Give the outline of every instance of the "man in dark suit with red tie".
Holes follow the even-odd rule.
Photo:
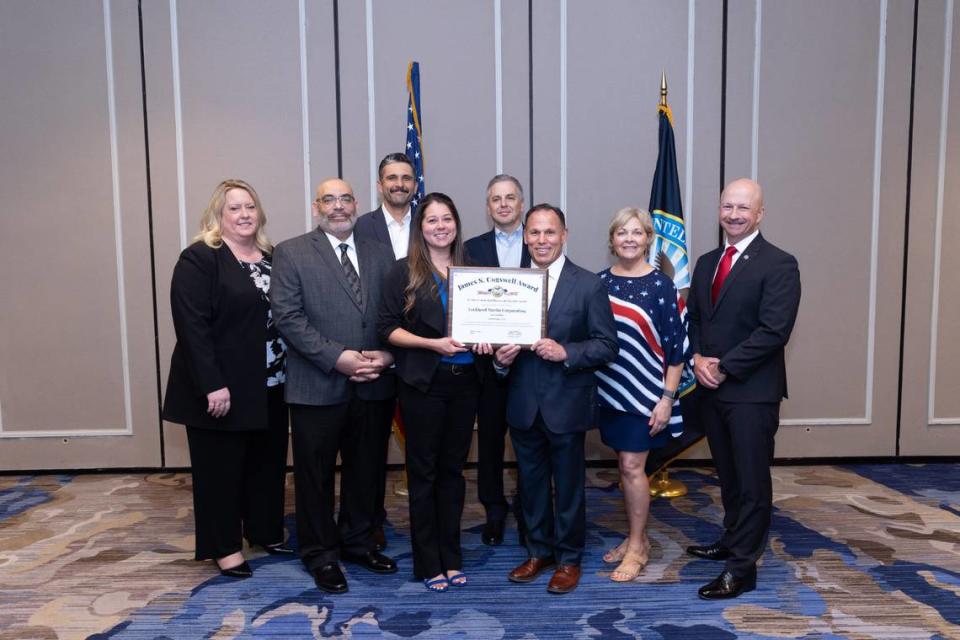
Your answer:
[[[686,552],[700,558],[725,562],[724,571],[715,579],[698,590],[702,599],[733,598],[756,587],[756,563],[765,551],[772,509],[772,485],[770,473],[781,400],[787,396],[784,349],[795,323],[801,292],[797,259],[765,240],[758,230],[764,215],[762,187],[750,179],[738,179],[727,185],[720,198],[719,221],[725,236],[724,246],[703,255],[696,264],[688,298],[689,333],[698,383],[698,401],[702,420],[719,477],[724,515],[721,539],[707,546],[689,546]]]
[[[486,511],[486,520],[481,537],[483,544],[498,545],[503,541],[505,519],[508,511],[503,481],[505,438],[507,432],[506,413],[507,386],[505,381],[494,374],[491,363],[484,363],[489,370],[487,375],[483,376],[477,419],[478,467],[478,498]],[[499,174],[490,179],[487,189],[487,211],[494,225],[493,229],[466,241],[465,247],[472,265],[489,267],[530,268],[530,255],[523,241],[523,227],[521,223],[524,201],[522,188],[519,181],[511,175]],[[515,510],[518,517],[518,529],[522,537],[525,533],[518,503]]]

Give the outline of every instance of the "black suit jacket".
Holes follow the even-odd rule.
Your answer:
[[[405,290],[409,280],[409,267],[407,257],[396,262],[384,281],[382,299],[378,321],[378,330],[384,342],[396,328],[402,328],[418,336],[428,338],[439,338],[446,335],[446,320],[441,301],[431,294],[429,283],[417,290],[415,304],[408,314],[404,314]],[[397,373],[404,382],[424,392],[428,390],[441,359],[440,353],[427,349],[394,348]]]
[[[496,244],[495,234],[495,230],[491,230],[466,241],[464,245],[471,262],[477,266],[492,267],[500,267]],[[530,268],[530,256],[526,245],[524,243],[522,247],[520,268]]]
[[[747,403],[778,402],[787,395],[784,349],[795,322],[801,294],[801,286],[797,261],[794,257],[768,242],[759,233],[736,262],[724,283],[715,305],[710,301],[713,276],[724,251],[721,247],[704,255],[697,261],[688,298],[689,336],[693,353],[718,358],[729,374],[716,391],[700,387],[700,393],[713,394],[722,401]]]
[[[172,356],[163,409],[163,418],[172,422],[211,429],[234,430],[263,429],[267,427],[266,346],[266,327],[268,304],[254,284],[249,273],[238,261],[226,245],[216,249],[197,241],[183,251],[174,269],[170,294],[172,315],[177,341]],[[224,417],[214,418],[208,414],[206,394],[224,387],[230,390],[231,409]]]
[[[567,259],[562,269],[548,312],[547,335],[566,349],[568,357],[565,363],[550,362],[542,359],[528,349],[521,350],[510,369],[507,409],[507,422],[512,428],[530,429],[539,411],[547,428],[554,433],[571,433],[589,430],[595,426],[596,382],[594,370],[614,360],[618,353],[617,331],[606,288],[598,276],[577,266]]]
[[[354,228],[354,234],[357,239],[366,239],[375,241],[385,245],[392,250],[392,245],[384,217],[382,207],[379,207],[374,210],[364,214],[357,219]],[[395,256],[393,257],[398,260],[407,256]],[[413,223],[411,215],[411,228]]]

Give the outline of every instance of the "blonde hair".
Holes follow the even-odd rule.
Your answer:
[[[245,181],[238,179],[227,179],[217,185],[201,218],[200,225],[200,230],[192,240],[194,242],[201,241],[211,248],[220,248],[223,242],[221,224],[223,209],[226,203],[226,193],[232,189],[241,189],[247,192],[253,200],[258,212],[258,223],[255,241],[258,248],[263,252],[272,253],[272,246],[264,230],[267,220],[258,195],[254,188]]]
[[[652,243],[654,236],[654,227],[651,215],[647,210],[638,207],[630,206],[621,209],[615,213],[609,227],[608,234],[608,248],[611,254],[616,256],[613,244],[613,238],[617,230],[623,227],[634,219],[638,220],[649,238],[645,250],[645,258],[649,258],[649,249]]]

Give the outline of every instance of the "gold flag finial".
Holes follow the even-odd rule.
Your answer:
[[[660,93],[660,100],[659,104],[662,106],[667,106],[667,97],[668,91],[665,73],[663,70],[661,74]]]

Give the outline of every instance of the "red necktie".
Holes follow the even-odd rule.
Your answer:
[[[719,264],[712,284],[711,293],[711,302],[715,305],[724,282],[731,271],[733,255],[737,252],[736,246],[728,246]]]

